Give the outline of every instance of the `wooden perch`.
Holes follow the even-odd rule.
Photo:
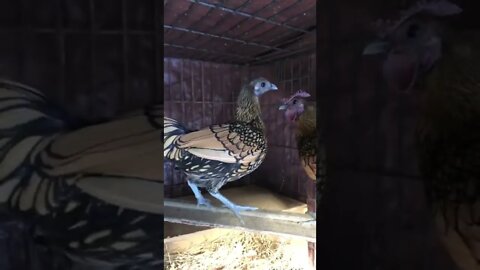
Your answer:
[[[164,220],[168,222],[177,223],[200,226],[229,228],[233,228],[268,233],[305,239],[312,242],[316,242],[316,223],[311,216],[304,214],[283,212],[279,211],[269,211],[260,209],[256,211],[241,212],[240,214],[245,223],[243,226],[237,217],[227,208],[214,207],[210,208],[199,206],[191,202],[164,198]]]

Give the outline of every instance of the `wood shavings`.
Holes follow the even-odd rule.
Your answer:
[[[265,234],[233,230],[226,235],[210,240],[206,240],[191,246],[188,250],[169,252],[166,245],[164,250],[165,258],[165,270],[232,270],[296,270],[308,270],[305,266],[307,258],[302,262],[296,252],[292,252],[291,240]]]

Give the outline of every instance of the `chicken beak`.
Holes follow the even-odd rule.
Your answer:
[[[380,54],[388,52],[390,46],[389,42],[378,40],[377,40],[368,44],[363,51],[362,55],[371,55]]]
[[[278,110],[286,110],[288,106],[285,104],[281,104],[283,105],[279,106]]]
[[[271,84],[271,90],[278,90],[278,88],[275,84]]]

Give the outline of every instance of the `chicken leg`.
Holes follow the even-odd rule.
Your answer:
[[[203,196],[201,193],[201,192],[196,184],[189,180],[186,181],[193,192],[195,197],[197,200],[197,206],[203,205],[209,208],[212,207],[209,200],[203,197]]]
[[[253,211],[259,209],[255,207],[237,205],[229,200],[221,194],[219,192],[209,191],[208,191],[211,195],[220,201],[227,207],[239,218],[243,225],[243,223],[244,223],[242,219],[239,214],[239,212],[244,211]]]

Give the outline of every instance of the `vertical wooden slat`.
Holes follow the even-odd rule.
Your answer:
[[[205,104],[205,62],[203,61],[201,61],[201,75],[202,85],[201,89],[202,93],[202,119],[205,120],[205,113],[206,109]],[[202,121],[202,126],[205,126],[209,124],[204,122],[206,121]]]
[[[90,95],[88,96],[93,96],[92,94],[96,92],[96,53],[97,55],[96,48],[96,36],[95,13],[95,0],[91,0],[89,1],[90,23],[90,46],[91,50],[90,61],[90,68],[91,86],[90,90],[86,93]],[[93,102],[90,102],[89,107],[90,111],[94,111],[95,109]]]
[[[154,55],[155,59],[154,85],[152,96],[155,103],[159,102],[163,103],[164,99],[163,95],[164,95],[163,91],[165,91],[161,84],[163,82],[159,81],[163,78],[163,64],[161,67],[160,62],[161,58],[163,58],[163,47],[160,43],[161,40],[163,40],[163,6],[160,6],[160,1],[152,0],[154,7],[154,36],[153,34],[154,42]]]
[[[128,36],[127,13],[127,7],[126,0],[121,0],[122,34],[122,55],[123,73],[122,92],[118,95],[120,107],[129,107],[130,105],[128,101],[129,99],[127,94],[129,89],[129,75],[128,52],[128,40],[129,34]]]
[[[182,111],[182,119],[184,122],[191,116],[187,116],[185,113],[185,100],[186,102],[185,91],[183,90],[184,80],[184,71],[185,73],[184,67],[184,63],[185,59],[180,59],[180,79],[179,83],[180,85],[179,90],[181,93],[180,92]]]
[[[57,0],[56,6],[57,10],[57,31],[58,53],[59,62],[58,69],[58,91],[59,95],[58,97],[60,101],[65,101],[66,83],[66,58],[65,37],[63,23],[63,8],[61,0]]]
[[[31,34],[29,22],[28,17],[29,19],[29,14],[27,13],[28,5],[27,0],[21,0],[21,25],[23,30],[21,33],[21,37],[22,45],[18,46],[19,50],[20,60],[19,66],[20,74],[20,79],[23,80],[28,81],[28,71],[27,64],[31,56]]]

